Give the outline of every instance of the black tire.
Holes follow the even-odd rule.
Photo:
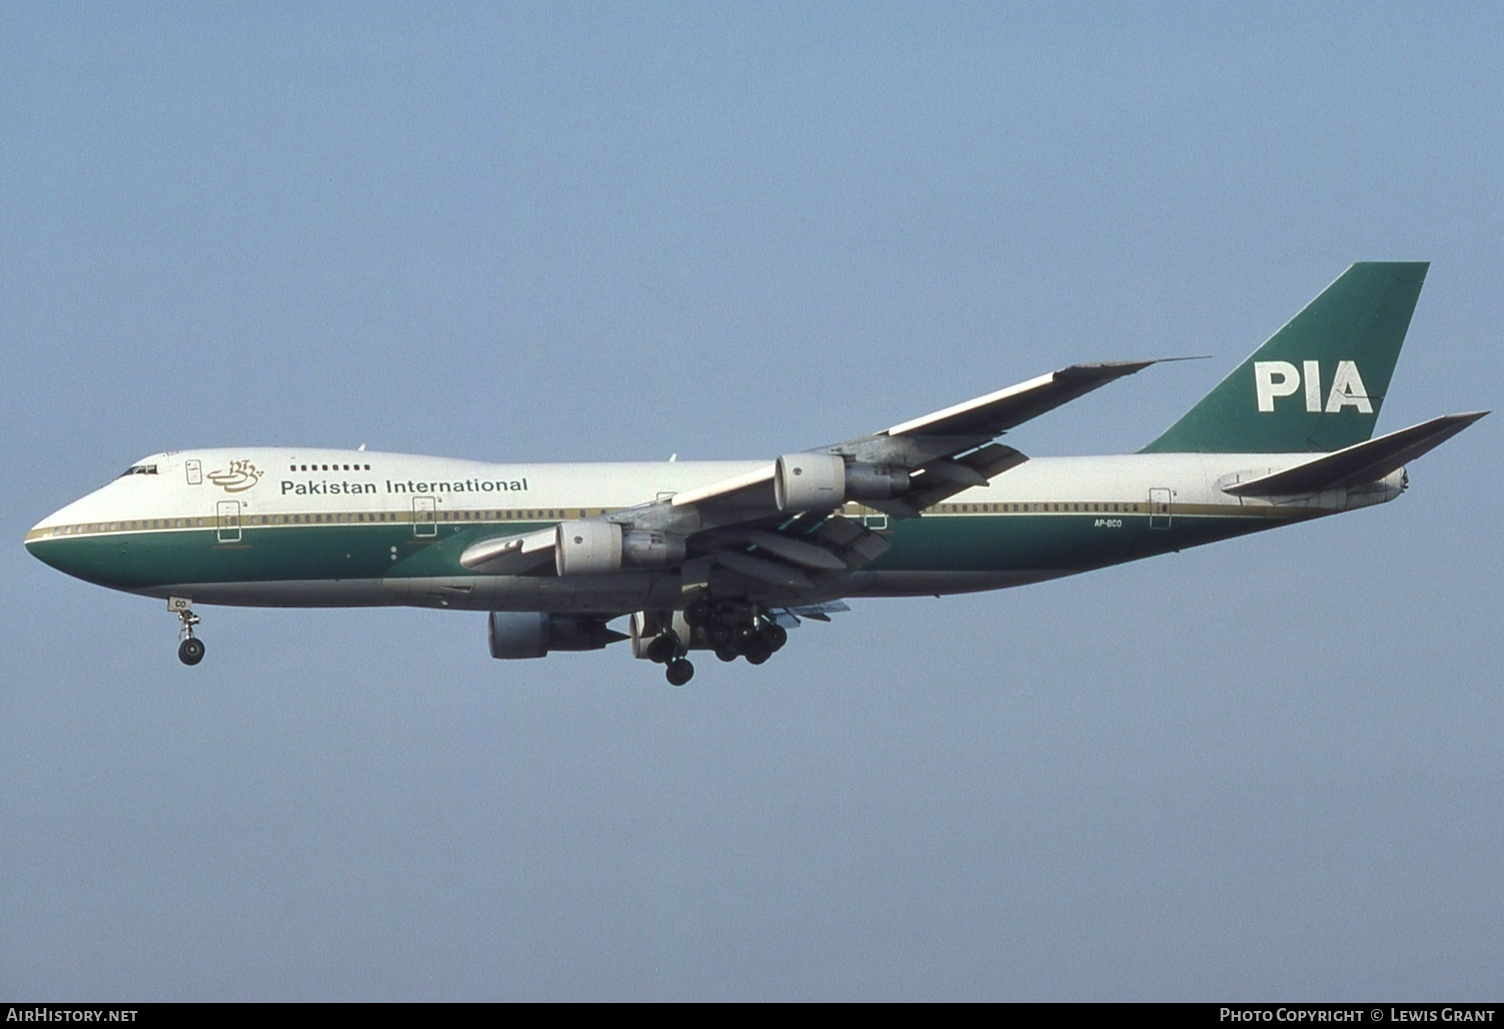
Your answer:
[[[655,663],[666,664],[673,659],[675,647],[673,642],[666,633],[651,640],[646,650],[646,655],[649,660]]]
[[[693,665],[687,660],[681,658],[673,661],[668,664],[665,672],[666,678],[670,685],[677,687],[687,684],[693,676],[694,672]]]
[[[723,647],[715,649],[715,654],[718,659],[724,662],[734,662],[739,655],[735,650]]]
[[[744,655],[750,664],[759,665],[767,661],[773,653],[771,646],[764,639],[757,639],[747,647]]]
[[[202,641],[195,637],[191,637],[182,641],[179,648],[178,655],[180,660],[184,665],[193,666],[197,664],[203,659],[205,652],[205,647]]]
[[[708,628],[707,634],[713,646],[718,649],[725,647],[733,641],[735,634],[732,628],[726,624],[717,622]]]
[[[711,605],[705,598],[699,597],[692,601],[686,608],[684,614],[686,623],[693,629],[704,625],[709,621],[711,614]]]
[[[786,629],[775,622],[767,624],[763,632],[764,637],[774,652],[778,651],[786,644],[788,637]]]

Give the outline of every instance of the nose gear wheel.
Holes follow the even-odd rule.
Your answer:
[[[200,618],[193,612],[190,601],[179,598],[169,598],[169,609],[180,619],[180,642],[178,654],[180,660],[184,665],[191,666],[197,665],[203,659],[205,652],[205,644],[194,635],[194,627],[200,623]]]

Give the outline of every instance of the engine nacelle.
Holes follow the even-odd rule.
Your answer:
[[[910,479],[907,471],[886,466],[863,464],[852,464],[846,470],[846,494],[849,499],[862,500],[883,500],[906,494],[910,487]]]
[[[622,528],[619,524],[603,521],[581,520],[563,522],[557,525],[555,547],[557,572],[559,576],[605,574],[618,571],[622,563]]]
[[[882,465],[860,464],[847,465],[838,454],[797,453],[780,456],[775,465],[774,484],[775,501],[780,511],[826,510],[838,506],[848,500],[884,500],[907,493],[910,483],[907,471]]]
[[[846,468],[844,460],[837,454],[796,453],[780,456],[775,464],[774,485],[775,502],[780,511],[801,511],[833,508],[843,503],[846,495]]]
[[[601,649],[624,636],[607,627],[603,621],[586,617],[554,614],[542,612],[491,612],[488,621],[488,640],[491,657],[499,659],[523,659],[544,657],[551,651],[577,651]]]
[[[642,567],[662,567],[680,563],[686,558],[686,546],[684,537],[651,530],[624,530],[620,524],[592,519],[559,523],[556,530],[555,548],[557,573],[561,576],[610,574],[621,570],[624,564]]]
[[[623,559],[628,565],[661,567],[683,563],[687,553],[685,537],[649,530],[630,530],[623,534]]]
[[[682,611],[667,613],[637,611],[631,616],[630,627],[631,650],[635,658],[648,659],[648,646],[667,628],[671,628],[677,635],[682,646],[687,650],[692,646],[694,631],[688,624]]]

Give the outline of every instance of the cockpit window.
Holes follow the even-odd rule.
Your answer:
[[[157,474],[158,470],[156,464],[146,465],[133,465],[118,477],[123,477],[142,474],[153,475]]]

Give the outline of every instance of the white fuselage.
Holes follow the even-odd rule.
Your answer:
[[[457,565],[458,540],[535,531],[555,523],[616,512],[763,468],[767,462],[501,464],[374,452],[250,447],[161,453],[141,460],[128,473],[42,520],[27,537],[28,545],[44,560],[92,582],[154,596],[186,596],[198,602],[281,606],[407,604],[475,609],[619,612],[679,602],[678,570],[634,570],[572,582],[548,575],[479,575]],[[891,551],[844,583],[836,595],[910,595],[961,592],[1031,582],[1390,499],[1402,489],[1403,471],[1367,487],[1292,498],[1239,498],[1221,487],[1298,464],[1306,455],[1234,454],[1145,454],[1034,459],[927,510],[920,519],[899,520],[851,502],[840,512],[891,538]]]

